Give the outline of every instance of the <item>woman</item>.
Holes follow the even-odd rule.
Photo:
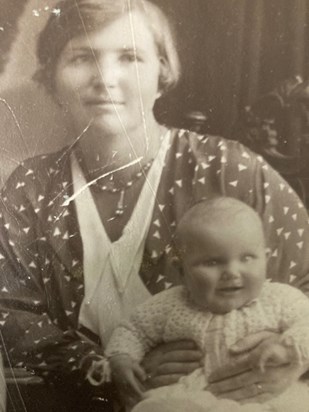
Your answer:
[[[286,283],[293,280],[305,291],[308,281],[309,256],[305,254],[309,240],[307,216],[302,204],[284,181],[260,159],[239,144],[215,137],[203,137],[186,131],[170,129],[158,124],[153,114],[154,103],[179,79],[179,64],[170,27],[164,14],[150,2],[139,0],[65,0],[56,7],[40,37],[38,49],[38,56],[41,67],[36,76],[63,109],[70,115],[73,144],[59,152],[27,160],[13,173],[2,193],[1,276],[1,324],[6,346],[14,365],[30,368],[67,392],[74,387],[72,410],[84,410],[94,398],[106,404],[107,385],[104,381],[104,364],[103,349],[115,325],[139,303],[150,295],[179,282],[178,276],[168,265],[172,237],[177,222],[190,205],[204,197],[220,193],[244,200],[259,212],[265,224],[268,244],[272,257],[269,263],[268,276]],[[251,371],[247,360],[233,371],[239,378],[223,380],[227,372],[218,371],[212,391],[238,398],[245,398],[279,390],[301,371],[284,369],[284,379],[279,377],[271,387],[269,383],[277,371],[263,378]],[[148,384],[155,385],[169,383],[198,365],[199,355],[190,343],[176,343],[153,352],[145,361],[152,377]],[[257,336],[234,349],[241,351],[256,345]]]

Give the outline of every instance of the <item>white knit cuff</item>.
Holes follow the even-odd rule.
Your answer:
[[[99,386],[103,384],[111,381],[111,371],[110,366],[108,360],[104,357],[99,358],[101,359],[96,359],[92,360],[91,364],[88,371],[86,375],[86,380],[88,380],[91,385],[95,386]]]
[[[294,336],[291,334],[283,334],[281,338],[281,342],[283,345],[291,350],[293,361],[298,364],[303,364],[309,361],[309,347],[306,345],[300,343],[301,341],[302,340],[298,339],[297,334]]]

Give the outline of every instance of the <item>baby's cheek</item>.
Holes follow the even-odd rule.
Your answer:
[[[205,271],[207,270],[200,271],[195,278],[197,286],[203,288],[207,288],[207,289],[215,287],[217,282],[217,276],[209,269],[209,270]]]
[[[215,276],[214,276],[204,269],[194,269],[191,273],[187,283],[193,297],[199,298],[199,300],[203,299],[204,302],[206,296],[210,294],[213,289],[215,289],[216,283]]]
[[[204,280],[199,280],[201,281],[196,282],[194,289],[195,289],[195,296],[199,298],[199,300],[201,300],[205,301],[211,294],[212,288],[210,284]]]

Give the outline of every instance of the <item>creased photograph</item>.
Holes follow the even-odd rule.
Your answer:
[[[0,412],[309,412],[309,1],[303,0],[0,0]]]

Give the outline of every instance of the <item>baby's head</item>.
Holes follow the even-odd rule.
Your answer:
[[[237,199],[226,197],[219,197],[200,202],[194,206],[183,216],[177,228],[175,240],[178,256],[176,260],[192,299],[196,304],[209,310],[214,313],[226,313],[232,310],[242,307],[257,297],[260,292],[266,276],[266,267],[267,263],[266,250],[263,227],[259,215],[250,207]]]

